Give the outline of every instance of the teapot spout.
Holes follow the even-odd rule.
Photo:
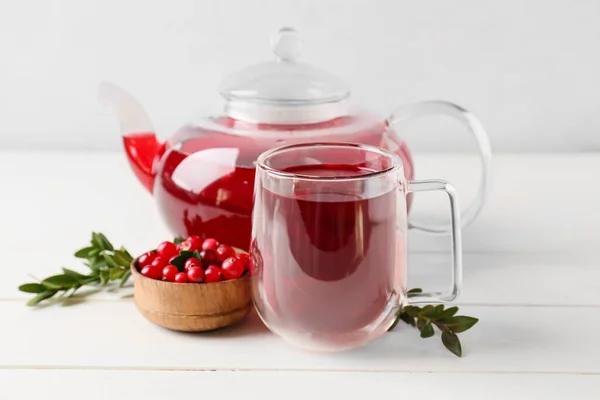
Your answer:
[[[159,142],[149,118],[138,101],[125,90],[109,82],[102,82],[99,87],[98,95],[100,102],[113,108],[116,112],[122,136],[123,143],[130,166],[134,173],[145,188],[152,194],[156,173],[153,167],[155,162],[164,152],[164,144]]]

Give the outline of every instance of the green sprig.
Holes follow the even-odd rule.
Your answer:
[[[30,306],[35,306],[41,302],[52,298],[61,299],[71,297],[82,286],[99,284],[103,286],[115,281],[119,281],[119,287],[123,287],[131,275],[129,267],[133,258],[125,248],[115,249],[111,242],[101,233],[93,232],[90,245],[75,252],[75,257],[87,260],[84,264],[91,270],[87,275],[67,268],[62,269],[63,273],[51,276],[38,282],[22,284],[18,290],[27,293],[37,294],[26,303]]]
[[[459,307],[451,307],[446,309],[443,304],[435,306],[431,305],[427,305],[423,307],[413,306],[406,306],[400,309],[394,322],[389,330],[394,329],[400,320],[409,325],[418,329],[422,338],[428,338],[435,335],[434,326],[441,332],[441,339],[443,344],[447,349],[458,357],[462,357],[462,346],[457,334],[467,331],[475,325],[479,320],[475,317],[456,315]],[[409,291],[409,293],[421,293],[421,289],[416,288]]]

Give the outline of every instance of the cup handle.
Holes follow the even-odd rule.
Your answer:
[[[488,136],[479,120],[473,115],[461,107],[452,103],[443,101],[424,101],[403,106],[395,111],[391,116],[387,118],[387,124],[394,133],[394,126],[402,122],[424,116],[437,115],[443,115],[455,118],[461,122],[466,126],[477,141],[480,155],[481,172],[478,192],[472,203],[468,206],[462,214],[462,228],[470,225],[477,217],[486,201],[489,192],[491,176],[491,145]],[[409,228],[433,234],[445,234],[450,232],[445,224],[433,225],[409,221]]]
[[[451,224],[452,256],[452,282],[450,290],[443,292],[433,292],[411,293],[407,294],[408,303],[413,304],[451,301],[457,298],[460,292],[462,284],[462,246],[460,216],[458,200],[455,189],[450,183],[443,180],[422,180],[418,181],[410,181],[406,183],[405,195],[414,192],[445,191],[448,196],[450,202]]]

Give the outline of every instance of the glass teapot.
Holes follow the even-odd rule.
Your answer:
[[[99,94],[101,101],[114,107],[119,119],[124,147],[131,167],[143,186],[155,196],[161,216],[174,235],[212,237],[242,249],[249,249],[256,160],[261,153],[275,147],[306,142],[352,142],[380,147],[398,154],[403,162],[405,177],[411,181],[414,177],[414,167],[409,150],[395,129],[402,121],[432,114],[451,116],[464,123],[477,141],[481,156],[481,175],[478,194],[462,215],[463,226],[469,225],[476,217],[484,204],[488,187],[491,153],[489,140],[479,121],[459,106],[444,101],[429,101],[402,106],[386,119],[350,103],[350,90],[339,78],[298,60],[301,44],[299,35],[292,28],[283,28],[273,36],[271,46],[276,59],[245,68],[225,79],[220,88],[220,93],[225,101],[222,114],[202,117],[184,125],[164,144],[158,141],[151,123],[140,104],[127,92],[108,82],[101,83]],[[410,221],[409,227],[436,234],[449,233],[450,224],[433,225]]]

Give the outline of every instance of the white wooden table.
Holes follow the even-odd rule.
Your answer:
[[[131,298],[132,288],[90,295],[83,301],[37,308],[25,307],[26,296],[15,289],[33,276],[45,277],[60,271],[61,266],[80,266],[71,253],[86,244],[92,230],[104,232],[113,242],[138,253],[171,236],[159,219],[152,199],[135,180],[121,154],[49,153],[0,153],[1,189],[0,218],[1,279],[0,287],[0,400],[26,399],[187,398],[301,399],[310,398],[345,399],[455,398],[600,399],[600,211],[600,154],[554,155],[500,155],[495,157],[495,181],[490,201],[475,224],[464,230],[464,290],[458,302],[462,313],[480,318],[479,324],[461,336],[465,357],[458,359],[445,350],[437,337],[425,340],[409,327],[401,326],[369,346],[347,353],[315,354],[294,349],[269,332],[252,313],[238,328],[205,334],[179,334],[156,327],[140,317]],[[410,287],[441,288],[448,276],[447,238],[412,235]],[[415,157],[419,178],[439,177],[454,181],[464,201],[474,193],[468,179],[475,177],[476,159],[462,155]],[[436,210],[435,199],[417,198],[415,212]]]

